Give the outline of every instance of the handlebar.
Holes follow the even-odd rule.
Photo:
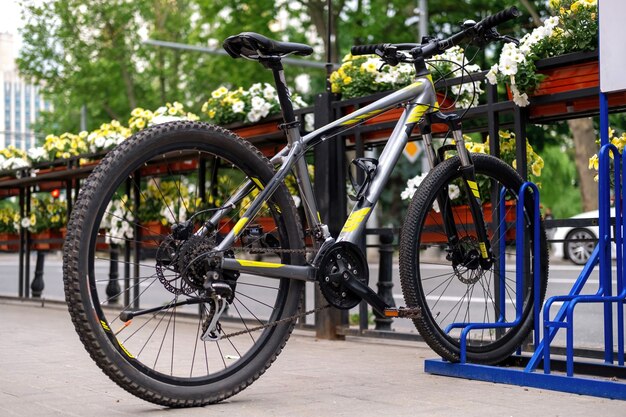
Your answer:
[[[491,15],[455,34],[443,40],[432,39],[423,44],[412,43],[394,44],[378,44],[362,45],[352,46],[351,51],[352,55],[359,55],[376,54],[381,56],[385,55],[386,50],[393,47],[396,50],[411,50],[418,47],[422,49],[421,54],[423,58],[429,58],[435,55],[439,54],[469,38],[478,38],[484,40],[494,40],[492,28],[520,16],[522,14],[514,5],[493,15]]]

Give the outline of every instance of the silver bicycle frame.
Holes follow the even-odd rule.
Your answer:
[[[250,179],[224,204],[224,208],[214,214],[210,221],[214,225],[218,224],[220,218],[231,209],[231,205],[239,201],[257,185],[262,190],[233,228],[215,249],[216,253],[227,250],[251,219],[257,214],[264,202],[268,200],[290,172],[295,169],[307,219],[311,228],[324,227],[326,242],[334,243],[321,221],[316,207],[313,190],[303,157],[307,151],[318,144],[336,136],[388,110],[404,105],[405,109],[399,119],[380,156],[376,172],[365,195],[359,199],[345,223],[336,241],[358,243],[370,215],[405,146],[414,127],[424,114],[438,110],[438,104],[432,79],[430,75],[418,78],[410,85],[401,89],[302,137],[296,127],[287,131],[288,145],[272,158],[272,163],[280,165],[274,177],[263,187],[258,180]],[[316,268],[310,265],[302,266],[224,258],[222,268],[266,277],[287,278],[303,280],[314,280]],[[196,233],[205,232],[204,228]]]

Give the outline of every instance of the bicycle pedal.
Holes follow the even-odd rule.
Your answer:
[[[401,307],[396,309],[392,308],[385,309],[384,314],[385,317],[410,318],[409,319],[421,318],[422,314],[421,308],[419,307],[410,308],[406,307]]]

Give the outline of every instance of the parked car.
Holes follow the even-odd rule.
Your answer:
[[[550,239],[556,240],[560,242],[553,242],[552,246],[554,254],[558,259],[567,259],[578,265],[584,265],[590,257],[597,243],[599,232],[599,226],[581,226],[577,227],[559,227],[555,229],[553,235]],[[571,219],[590,218],[598,218],[599,210],[585,212],[571,217]],[[611,216],[615,216],[615,209],[611,207]],[[612,252],[614,257],[615,251],[615,247],[612,243]],[[552,234],[548,230],[548,235]]]

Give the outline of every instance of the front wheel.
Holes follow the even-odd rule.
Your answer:
[[[196,122],[172,122],[143,130],[127,140],[106,156],[84,183],[71,215],[64,250],[64,277],[66,298],[75,327],[88,352],[105,373],[124,389],[148,401],[174,407],[197,406],[222,400],[242,390],[258,378],[278,356],[292,331],[303,288],[302,282],[240,274],[236,271],[215,271],[212,250],[238,222],[254,197],[273,176],[273,166],[258,150],[232,133],[218,127]],[[304,262],[302,233],[291,195],[282,184],[255,218],[248,219],[232,247],[221,256],[251,262],[263,253],[264,260],[276,263],[300,264]],[[220,210],[224,215],[202,236],[196,232]]]
[[[400,270],[403,293],[408,306],[422,308],[422,316],[414,320],[416,327],[429,346],[445,359],[455,362],[460,358],[460,333],[465,323],[510,323],[510,327],[497,329],[493,328],[470,331],[466,351],[468,361],[483,363],[497,363],[507,358],[522,342],[531,331],[533,306],[532,259],[538,255],[540,261],[541,287],[541,301],[545,294],[548,270],[548,255],[544,226],[540,225],[540,253],[534,253],[531,236],[526,240],[525,249],[529,255],[524,257],[525,270],[520,321],[515,325],[517,303],[515,227],[517,221],[525,222],[526,230],[532,230],[532,198],[526,198],[523,219],[516,219],[516,208],[519,202],[518,192],[524,181],[512,168],[498,159],[488,155],[471,154],[482,201],[491,196],[491,203],[483,204],[482,211],[494,258],[492,264],[488,269],[476,261],[481,251],[473,218],[467,206],[468,200],[459,170],[460,164],[458,157],[450,158],[439,165],[425,178],[412,199],[401,235],[400,254]],[[448,242],[441,213],[451,213],[457,230],[458,241],[454,247]],[[451,208],[439,207],[436,197],[442,193],[448,193]],[[501,189],[505,190],[503,218],[499,218],[501,203],[498,194]]]

